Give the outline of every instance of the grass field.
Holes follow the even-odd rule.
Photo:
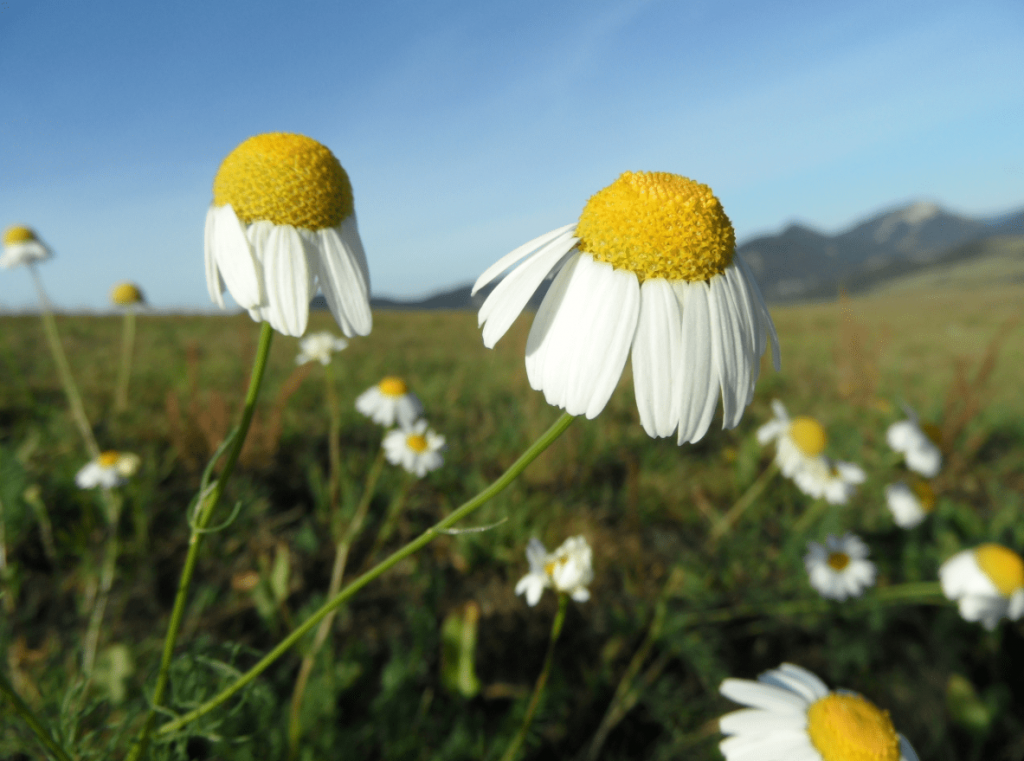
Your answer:
[[[580,419],[511,486],[466,522],[490,530],[440,538],[372,584],[342,608],[312,673],[302,714],[301,759],[498,759],[518,728],[544,656],[557,601],[550,592],[532,609],[512,589],[528,569],[524,548],[532,535],[551,548],[579,533],[593,546],[595,575],[589,603],[571,603],[547,689],[527,742],[527,758],[719,759],[716,717],[737,707],[716,692],[725,676],[749,678],[786,660],[808,667],[832,686],[854,689],[885,709],[925,760],[1014,761],[1024,758],[1024,624],[1004,622],[992,633],[960,619],[955,605],[934,596],[903,604],[884,593],[900,584],[936,581],[938,564],[958,550],[991,540],[1024,551],[1024,324],[1019,320],[1024,287],[909,292],[772,310],[782,347],[782,372],[765,363],[753,403],[736,429],[722,432],[717,423],[696,446],[648,438],[639,425],[628,369],[608,407],[594,421]],[[5,560],[0,636],[4,672],[28,704],[84,758],[121,758],[145,711],[189,537],[186,513],[204,465],[239,415],[259,328],[246,317],[140,316],[128,411],[112,412],[121,325],[119,317],[58,317],[61,336],[101,447],[138,452],[143,468],[126,488],[118,570],[102,628],[95,678],[84,695],[74,691],[107,532],[97,494],[75,488],[74,474],[88,459],[69,415],[37,316],[0,317],[0,492]],[[332,363],[341,405],[341,519],[327,514],[328,414],[321,365],[296,366],[297,340],[276,336],[255,422],[225,503],[241,506],[229,527],[206,536],[172,674],[172,710],[192,708],[254,662],[324,600],[334,556],[331,523],[351,517],[383,432],[353,409],[354,397],[386,375],[401,375],[422,400],[429,423],[449,441],[444,467],[419,481],[385,467],[348,560],[349,578],[427,528],[500,475],[559,415],[528,385],[522,357],[531,316],[521,317],[493,352],[482,347],[475,314],[382,312],[370,337],[354,340]],[[773,452],[754,439],[774,399],[825,424],[832,457],[859,463],[869,476],[849,505],[824,509],[779,476],[719,540],[711,529],[771,464]],[[286,759],[289,703],[302,652],[278,660],[230,709],[214,713],[152,748],[153,758]],[[915,530],[898,529],[886,508],[882,489],[905,471],[884,440],[904,401],[942,429],[944,458],[935,513]],[[853,530],[867,542],[879,571],[878,586],[853,603],[826,602],[809,586],[802,560],[808,540]],[[454,632],[477,630],[470,654],[480,689],[454,684],[442,645],[445,620]],[[36,758],[39,750],[18,716],[5,710],[0,719],[0,758]],[[335,327],[328,314],[314,314],[310,331]]]

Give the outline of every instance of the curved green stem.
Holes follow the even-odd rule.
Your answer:
[[[755,481],[713,529],[710,536],[712,542],[716,541],[729,531],[732,526],[761,493],[770,481],[779,471],[778,464],[774,460],[769,466]]]
[[[114,579],[119,548],[118,539],[118,529],[123,501],[121,495],[108,489],[105,498],[108,508],[108,533],[100,575],[98,595],[91,616],[83,646],[83,672],[87,680],[91,679],[103,618]]]
[[[538,456],[567,429],[575,418],[564,412],[561,417],[500,477],[477,495],[452,512],[449,516],[433,526],[380,563],[351,582],[337,595],[330,599],[247,672],[226,689],[197,708],[159,727],[156,734],[163,735],[177,730],[221,705],[251,682],[279,658],[329,614],[365,586],[439,536],[442,530],[448,528],[469,515],[503,490]]]
[[[519,730],[502,757],[500,761],[513,761],[518,753],[525,740],[528,730],[531,724],[550,673],[555,646],[561,631],[567,609],[568,595],[564,593],[559,593],[559,607],[554,620],[543,667],[537,679],[531,699]]]
[[[46,749],[56,758],[60,761],[71,761],[69,754],[62,747],[50,734],[28,706],[17,693],[0,671],[0,692],[7,697],[13,707],[15,712],[19,714]]]
[[[242,449],[254,412],[268,358],[274,330],[264,321],[261,328],[259,342],[243,411],[236,434],[225,459],[221,475],[207,495],[200,495],[189,543],[189,547],[179,584],[164,645],[160,667],[152,698],[152,704],[139,738],[127,757],[129,761],[136,761],[145,752],[158,708],[162,703],[169,676],[169,671],[176,641],[182,624],[189,586],[194,572],[205,531],[220,501],[224,487],[230,478]]]

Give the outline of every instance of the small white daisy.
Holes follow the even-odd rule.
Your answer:
[[[868,547],[860,538],[850,532],[840,537],[828,535],[824,546],[816,542],[808,542],[808,552],[804,560],[811,584],[824,598],[842,601],[850,597],[859,597],[866,588],[874,584],[876,573],[875,565],[866,559],[869,553]]]
[[[969,622],[980,621],[987,630],[994,630],[1002,616],[1015,621],[1024,616],[1024,561],[1019,554],[1008,548],[993,542],[957,553],[943,563],[938,571],[943,591],[947,598],[958,602],[961,616]]]
[[[538,602],[544,589],[551,588],[560,593],[565,593],[578,602],[584,602],[590,599],[590,593],[587,587],[593,580],[592,560],[592,551],[584,536],[575,536],[565,540],[554,552],[549,554],[538,539],[532,537],[527,547],[527,558],[530,565],[530,572],[519,580],[515,588],[515,594],[525,594],[528,605],[533,606]]]
[[[333,354],[343,350],[348,346],[348,342],[344,339],[336,336],[329,332],[325,331],[311,334],[301,339],[300,344],[300,351],[296,358],[296,363],[300,365],[316,360],[326,367],[330,362]]]
[[[888,508],[898,526],[905,529],[913,528],[920,524],[935,508],[936,496],[930,485],[922,480],[915,480],[910,484],[900,481],[886,486],[885,493]]]
[[[268,321],[275,330],[292,337],[304,335],[308,322],[309,303],[319,286],[335,319],[346,336],[369,334],[372,324],[369,300],[369,273],[356,222],[353,195],[348,175],[328,148],[305,136],[270,132],[247,139],[225,158],[214,179],[213,200],[207,215],[205,233],[205,255],[207,282],[211,298],[223,308],[224,286],[255,321]]]
[[[445,438],[428,428],[426,420],[419,420],[411,427],[392,430],[385,435],[383,445],[388,462],[402,467],[408,472],[422,478],[429,472],[440,468],[443,463],[443,457],[441,453],[445,448]]]
[[[24,226],[13,226],[6,229],[3,236],[3,251],[0,255],[0,268],[10,268],[39,261],[43,261],[52,257],[52,252],[46,245],[42,243],[32,229]]]
[[[763,445],[774,441],[776,448],[776,461],[783,475],[792,478],[799,472],[813,462],[818,461],[827,444],[827,435],[823,426],[813,418],[806,416],[789,417],[785,407],[779,400],[773,400],[771,404],[774,415],[773,420],[761,426],[757,432],[758,442]]]
[[[106,488],[112,488],[124,485],[130,477],[136,473],[141,463],[137,454],[112,451],[105,451],[78,471],[75,478],[76,485],[81,489]]]
[[[904,407],[909,419],[892,424],[887,431],[887,442],[894,451],[904,454],[906,464],[909,469],[927,478],[935,477],[939,473],[942,463],[942,454],[938,444],[940,433],[936,426],[929,424],[921,424],[912,409]]]
[[[866,475],[862,468],[852,463],[835,461],[823,455],[804,463],[803,467],[793,475],[793,481],[802,492],[816,499],[823,498],[831,504],[846,504],[856,490],[856,485],[864,482]]]
[[[388,376],[359,396],[356,401],[355,406],[358,411],[380,425],[410,427],[424,411],[417,396],[409,391],[405,382],[400,377]]]
[[[678,443],[699,441],[708,429],[721,393],[724,428],[734,428],[751,400],[766,345],[771,342],[775,368],[780,367],[776,332],[752,273],[736,252],[733,227],[709,187],[669,173],[627,172],[589,199],[577,223],[557,229],[520,246],[487,269],[474,284],[473,294],[517,263],[522,263],[500,281],[481,306],[479,317],[485,346],[491,349],[510,327],[541,283],[553,274],[551,285],[533,321],[526,345],[526,370],[531,387],[543,392],[548,403],[591,419],[604,410],[631,353],[636,401],[643,429],[652,437],[675,436]]]
[[[896,732],[888,712],[880,709],[859,694],[843,690],[831,691],[814,673],[795,665],[783,662],[780,667],[761,674],[756,681],[732,678],[725,679],[720,687],[721,694],[733,701],[749,707],[726,714],[719,719],[720,732],[729,736],[718,746],[727,761],[908,761],[919,761],[916,753],[906,738]]]
[[[136,285],[130,282],[122,282],[115,285],[112,289],[110,295],[111,302],[115,305],[124,307],[145,304],[145,298],[140,288]]]

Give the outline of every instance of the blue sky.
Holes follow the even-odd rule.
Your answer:
[[[995,2],[658,2],[441,2],[398,0],[275,3],[227,0],[163,3],[0,0],[0,227],[28,223],[57,252],[41,271],[54,302],[65,308],[106,308],[109,288],[120,279],[137,281],[157,308],[208,309],[202,260],[202,232],[214,174],[224,156],[251,134],[281,130],[309,135],[333,149],[351,177],[375,295],[413,297],[472,280],[495,259],[534,236],[575,220],[589,196],[629,169],[680,173],[712,186],[734,223],[740,241],[798,221],[833,233],[876,211],[924,198],[969,215],[997,214],[1024,205],[1024,2]],[[0,309],[28,307],[36,302],[27,271],[0,271]]]

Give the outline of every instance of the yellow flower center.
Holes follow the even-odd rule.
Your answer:
[[[414,434],[407,436],[406,442],[408,447],[415,452],[420,453],[428,450],[428,445],[425,436],[418,434]]]
[[[825,761],[899,761],[901,754],[898,736],[887,712],[881,710],[860,696],[831,693],[810,706],[807,713],[807,731],[812,743]]]
[[[846,553],[840,552],[833,552],[828,555],[827,564],[836,571],[841,571],[849,565],[850,561],[850,557]]]
[[[936,502],[936,496],[934,491],[928,483],[924,481],[915,481],[910,487],[917,498],[923,512],[929,513],[934,510]]]
[[[384,378],[379,384],[378,388],[383,395],[393,397],[399,397],[404,396],[407,392],[407,387],[404,381],[398,377],[390,376]]]
[[[936,424],[930,423],[922,423],[919,427],[928,439],[937,447],[941,449],[942,437],[941,429]]]
[[[579,219],[575,234],[579,239],[578,250],[592,255],[594,259],[634,273],[641,283],[647,279],[662,278],[672,281],[700,282],[723,273],[732,262],[735,251],[735,234],[731,223],[710,188],[687,178],[669,173],[625,172],[614,182],[589,199]]]
[[[548,576],[552,576],[558,567],[564,565],[568,562],[568,557],[563,555],[562,555],[546,563],[544,567],[545,572]]]
[[[3,238],[4,245],[9,245],[29,241],[36,240],[36,236],[30,228],[23,226],[13,226],[6,229]]]
[[[108,468],[116,466],[121,456],[119,452],[111,450],[112,451],[106,451],[100,454],[98,458],[98,463],[101,467]]]
[[[140,289],[132,283],[125,282],[117,285],[112,289],[110,297],[113,303],[120,306],[124,306],[141,303],[145,300],[144,299]]]
[[[827,443],[827,435],[822,425],[812,418],[805,416],[798,416],[791,421],[789,429],[789,436],[802,453],[810,457],[816,457],[824,450]]]
[[[314,231],[335,226],[354,213],[354,203],[351,185],[347,174],[330,150],[316,141],[304,136],[285,133],[268,133],[249,138],[228,155],[219,168],[213,184],[214,205],[219,206],[230,204],[238,218],[247,225],[260,220]]]
[[[1024,560],[1015,552],[1001,545],[993,543],[979,545],[974,552],[975,558],[978,565],[1001,594],[1009,596],[1019,589],[1024,588]]]

